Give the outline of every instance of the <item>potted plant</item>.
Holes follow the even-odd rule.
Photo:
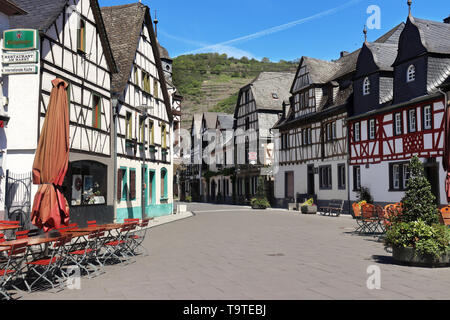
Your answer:
[[[445,226],[439,224],[438,211],[435,201],[435,197],[432,192],[430,184],[424,174],[423,166],[418,157],[414,156],[410,162],[410,178],[407,185],[407,190],[402,200],[403,208],[402,214],[391,218],[392,225],[386,231],[385,245],[392,248],[393,252],[393,257],[396,261],[412,265],[436,267],[449,264],[450,250],[450,230]]]
[[[258,180],[256,196],[255,197],[251,199],[250,203],[252,208],[255,209],[266,209],[271,207],[269,201],[268,201],[264,191],[264,178],[259,176]]]
[[[300,209],[300,211],[304,214],[316,214],[317,212],[317,206],[312,202],[314,201],[313,198],[311,198],[299,205]]]

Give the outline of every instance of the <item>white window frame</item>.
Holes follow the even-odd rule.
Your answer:
[[[360,140],[360,123],[358,122],[357,121],[354,125],[354,140],[355,142],[359,142]]]
[[[410,177],[410,175],[409,164],[403,164],[402,168],[403,172],[403,182],[402,180],[403,185],[403,189],[406,189],[408,181],[409,181]]]
[[[370,94],[370,81],[368,77],[366,77],[363,82],[363,95],[365,96]]]
[[[402,127],[402,114],[400,113],[396,113],[394,114],[395,126],[395,134],[397,135],[401,135],[403,132]]]
[[[417,131],[417,114],[416,109],[411,109],[409,110],[408,110],[409,128],[409,132],[411,132],[412,133]],[[412,115],[414,115],[413,119],[412,116]],[[415,121],[412,121],[413,120]]]
[[[369,139],[375,139],[376,135],[376,123],[375,119],[370,119],[369,122]]]
[[[424,106],[424,110],[423,114],[424,118],[424,129],[427,130],[432,129],[432,112],[431,105],[426,105],[428,106]]]
[[[416,77],[416,69],[414,65],[410,65],[407,70],[407,82],[409,83],[415,81]]]
[[[398,164],[394,164],[392,167],[392,172],[393,176],[392,179],[393,189],[397,190],[400,189],[400,165]]]

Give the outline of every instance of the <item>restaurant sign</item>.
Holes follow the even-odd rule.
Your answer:
[[[2,56],[2,62],[5,64],[12,64],[33,63],[37,63],[38,61],[38,51],[34,50],[36,51],[13,52],[5,52]]]
[[[31,29],[14,29],[12,30],[8,30],[4,31],[3,38],[4,39],[3,44],[3,49],[6,50],[24,51],[27,50],[35,50],[39,49],[39,34],[37,30]]]
[[[20,65],[6,66],[2,68],[2,74],[6,75],[17,74],[37,74],[38,72],[38,66],[34,64],[30,64],[32,65]]]

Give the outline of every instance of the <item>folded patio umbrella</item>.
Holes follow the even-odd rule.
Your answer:
[[[445,124],[444,143],[444,147],[443,164],[444,168],[447,172],[446,182],[446,186],[447,202],[450,203],[450,112],[448,112],[448,106],[445,106]]]
[[[47,232],[52,229],[61,227],[63,225],[68,225],[69,219],[69,209],[67,201],[64,196],[61,189],[68,168],[69,152],[69,122],[68,99],[66,90],[68,86],[66,82],[60,79],[56,79],[52,81],[53,87],[51,92],[50,99],[35,156],[33,166],[33,184],[40,184],[38,191],[34,198],[31,220],[33,224]]]

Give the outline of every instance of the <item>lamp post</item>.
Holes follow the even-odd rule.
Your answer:
[[[117,129],[118,125],[117,124],[117,120],[119,113],[119,99],[118,95],[114,94],[111,99],[111,103],[113,108],[114,132],[113,153],[114,160],[113,158],[114,164],[114,171],[113,175],[114,181],[113,186],[114,184],[114,193],[113,198],[114,200],[117,196],[118,185],[117,184],[117,171],[118,167],[117,162]],[[116,199],[113,204],[114,210],[114,212],[116,212],[117,206],[117,201],[120,199]]]
[[[144,191],[146,188],[146,181],[144,181],[145,174],[146,156],[145,136],[145,132],[144,130],[143,138],[144,138],[142,142],[143,144],[143,165],[141,169],[141,198],[142,218],[144,219],[146,215],[145,210],[145,202],[146,200]],[[146,112],[151,111],[155,108],[153,106],[149,106],[145,104],[136,107],[141,113],[143,116],[143,121],[144,121],[148,118],[149,114]],[[143,125],[144,129],[145,127],[145,122]],[[149,173],[148,169],[147,172]]]

